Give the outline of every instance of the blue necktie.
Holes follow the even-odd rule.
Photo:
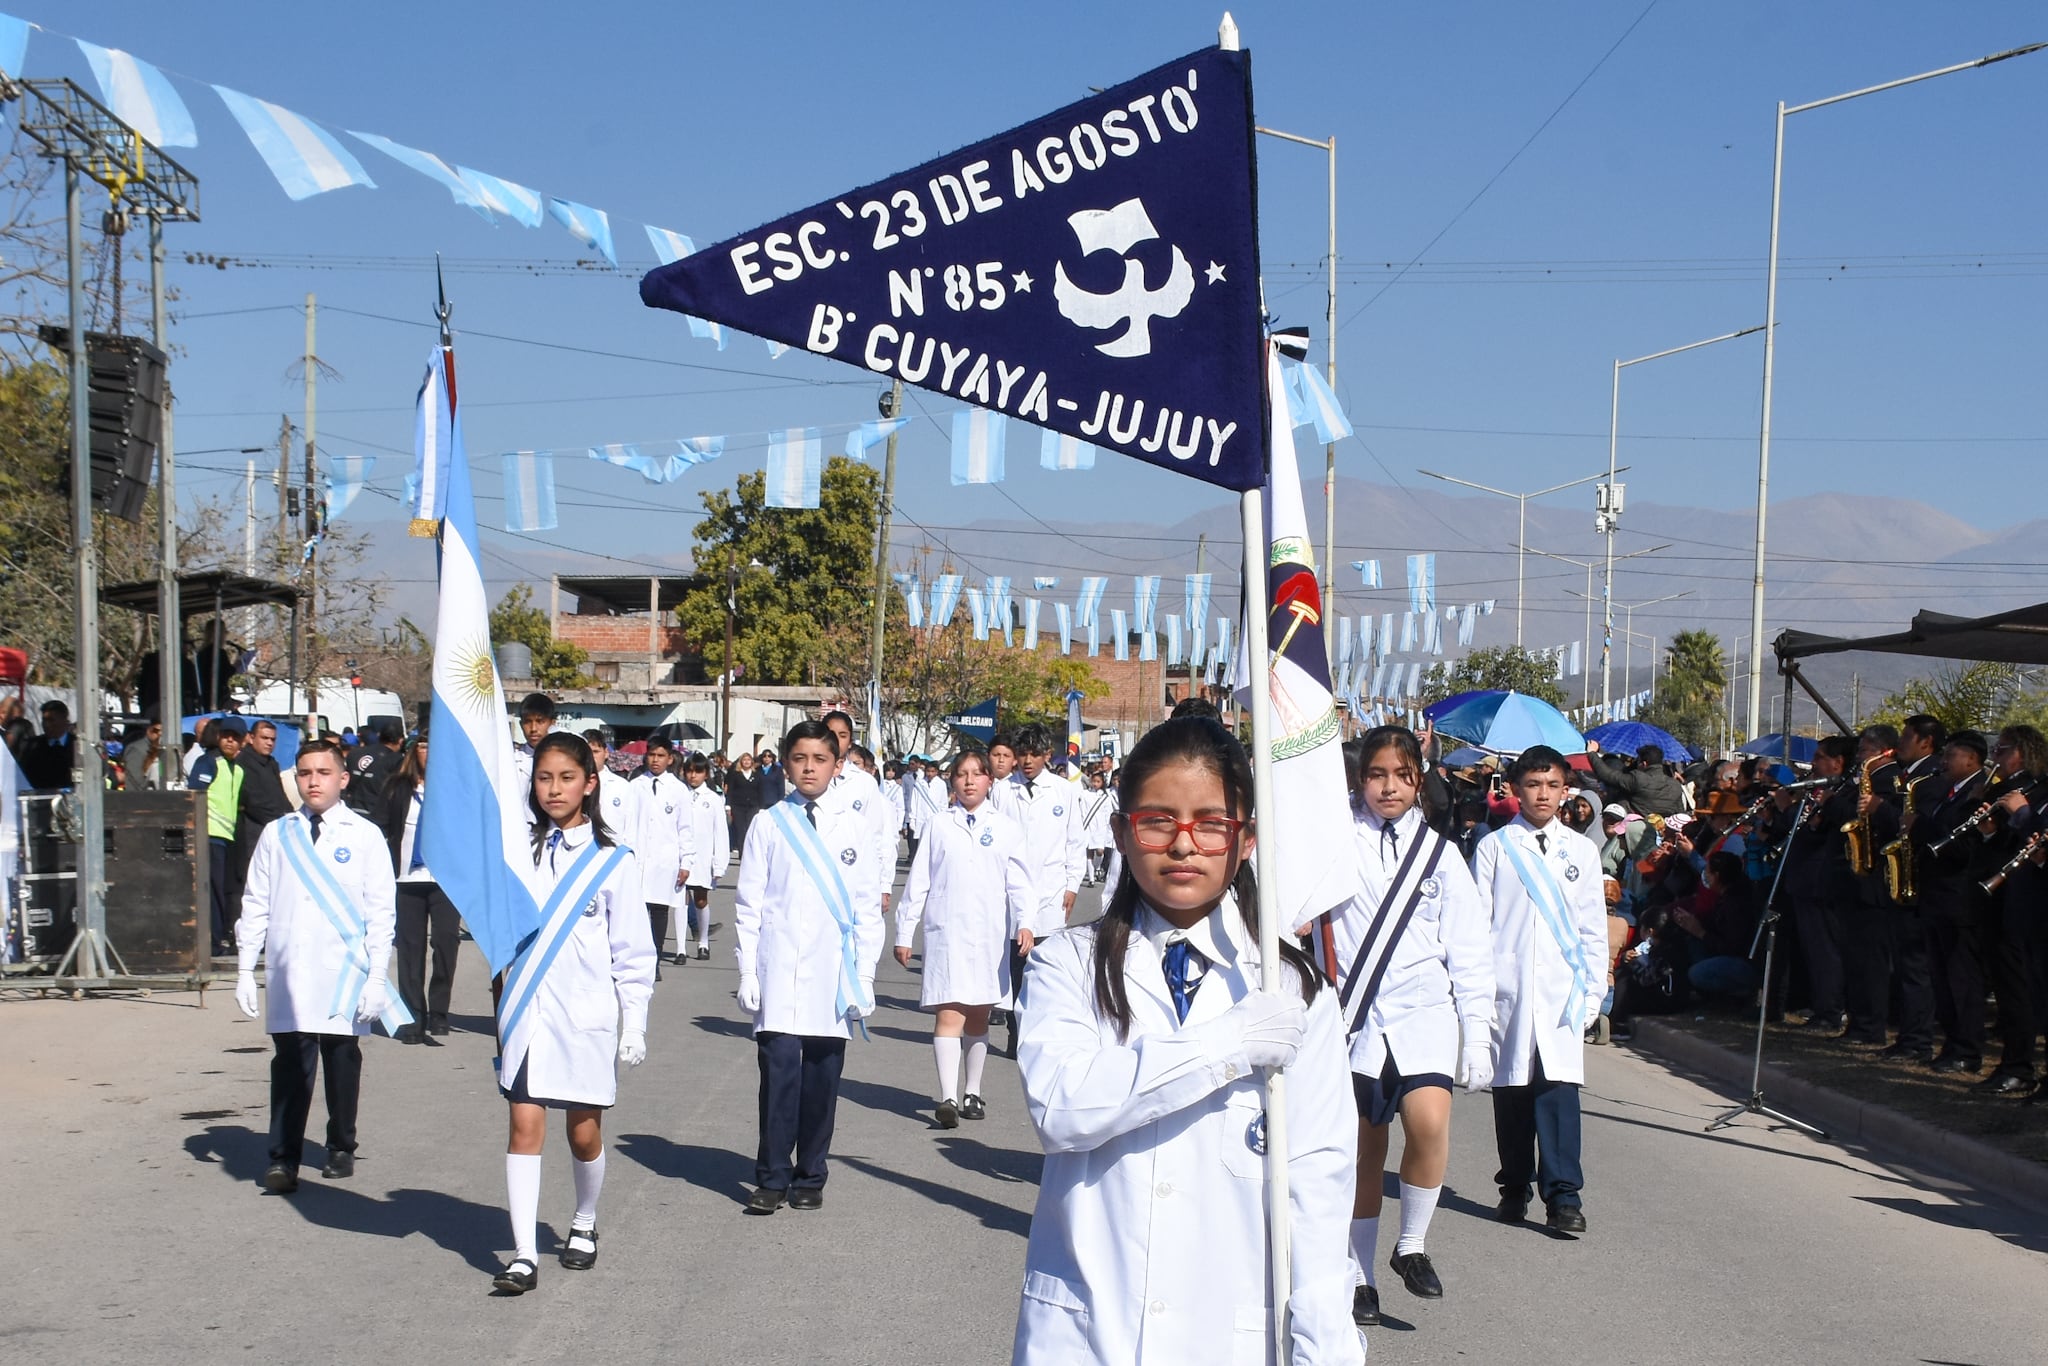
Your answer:
[[[555,868],[555,852],[563,845],[563,832],[558,828],[550,833],[547,842],[547,847],[549,854],[549,865],[552,872]]]
[[[424,852],[424,835],[423,828],[416,817],[414,827],[414,835],[411,859],[408,872],[417,871],[425,867]],[[414,798],[415,805],[420,805],[422,801],[421,793],[416,788]]]
[[[322,817],[318,813],[308,812],[307,817],[310,827],[310,841],[316,845],[320,835]]]
[[[1202,983],[1207,964],[1206,958],[1186,938],[1177,938],[1169,942],[1163,957],[1163,965],[1178,1020],[1184,1024],[1194,993]]]

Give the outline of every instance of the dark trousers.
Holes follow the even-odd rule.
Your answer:
[[[209,838],[209,871],[213,942],[216,947],[232,942],[238,912],[235,903],[235,884],[233,875],[234,849],[232,842],[216,838]]]
[[[1983,930],[1984,955],[1992,991],[1998,1005],[1998,1027],[2002,1042],[1999,1070],[2031,1077],[2035,1066],[2038,1004],[2030,971],[2027,917],[2018,907],[2010,907],[2001,899],[1994,901]]]
[[[1898,1046],[1907,1050],[1931,1051],[1933,1046],[1936,1004],[1927,919],[1916,908],[1891,906],[1887,911],[1890,944],[1898,995]]]
[[[1818,887],[1799,903],[1796,920],[1802,955],[1806,964],[1810,1011],[1815,1016],[1831,1020],[1841,1019],[1845,1011],[1844,913],[1841,901],[1827,888]]]
[[[397,884],[394,950],[396,982],[400,998],[416,1021],[425,1025],[429,1016],[445,1016],[448,1011],[459,946],[459,914],[439,887],[431,882],[401,882]],[[426,975],[426,957],[431,942],[432,974]]]
[[[289,1032],[272,1035],[275,1051],[271,1066],[271,1096],[270,1161],[296,1168],[300,1163],[316,1072],[321,1074],[328,1117],[326,1146],[329,1153],[355,1154],[362,1053],[356,1036]]]
[[[756,1035],[759,1087],[760,1144],[757,1155],[756,1184],[767,1189],[821,1189],[826,1180],[827,1164],[847,1039],[764,1032]]]
[[[658,963],[663,954],[670,921],[670,907],[664,904],[646,903]],[[678,935],[679,947],[683,936]]]
[[[1853,900],[1844,900],[1841,905],[1845,980],[1844,995],[1849,1037],[1857,1041],[1883,1043],[1886,1039],[1892,960],[1884,908],[1861,894]]]
[[[1946,916],[1934,916],[1929,921],[1929,940],[1937,1016],[1943,1026],[1943,1053],[1973,1059],[1982,1058],[1986,1018],[1986,985],[1978,926]]]
[[[1533,1081],[1523,1086],[1494,1086],[1492,1093],[1500,1169],[1496,1179],[1504,1197],[1528,1198],[1531,1179],[1547,1208],[1579,1206],[1582,1187],[1580,1086],[1546,1079],[1539,1056],[1533,1060]]]

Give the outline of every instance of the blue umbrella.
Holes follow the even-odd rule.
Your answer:
[[[1619,755],[1632,755],[1644,745],[1655,745],[1661,749],[1666,759],[1672,761],[1689,761],[1697,757],[1687,746],[1659,727],[1635,721],[1617,721],[1597,726],[1585,733],[1587,739],[1598,743],[1603,751]]]
[[[1747,755],[1762,757],[1783,762],[1786,754],[1786,736],[1781,733],[1773,733],[1746,741],[1738,747],[1738,752]],[[1790,740],[1790,760],[1797,763],[1810,763],[1815,756],[1818,741],[1812,737],[1792,736]]]
[[[1422,708],[1423,716],[1433,723],[1446,713],[1454,710],[1475,699],[1506,696],[1505,690],[1470,690],[1445,697]]]
[[[1584,753],[1584,738],[1552,704],[1518,692],[1491,693],[1481,693],[1433,718],[1437,732],[1494,752],[1517,754],[1541,744],[1567,754]]]

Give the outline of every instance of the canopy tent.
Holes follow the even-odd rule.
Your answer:
[[[1833,637],[1792,630],[1781,631],[1773,646],[1781,662],[1818,655],[1856,651],[2028,665],[2048,665],[2048,602],[1980,617],[1965,617],[1925,610],[1917,613],[1907,631],[1864,638]]]

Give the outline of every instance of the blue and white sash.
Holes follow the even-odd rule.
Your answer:
[[[338,972],[328,1015],[352,1022],[370,976],[367,921],[334,874],[320,858],[306,821],[295,813],[279,822],[280,845],[302,892],[317,906],[344,944],[345,960]],[[395,991],[387,989],[386,1004],[378,1019],[390,1034],[415,1021]]]
[[[539,985],[576,928],[579,918],[630,851],[623,844],[604,849],[593,839],[576,858],[542,907],[540,928],[522,942],[506,975],[499,1020],[500,1055],[497,1061],[500,1086],[511,1087],[527,1054],[536,1022],[530,1009]]]
[[[858,1006],[862,1015],[872,1011],[874,1003],[860,974],[857,947],[857,923],[851,896],[834,858],[824,845],[819,833],[801,813],[802,794],[795,794],[769,811],[808,876],[819,892],[840,931],[841,965],[836,1002],[837,1014],[843,1019]],[[863,1019],[856,1019],[864,1039],[869,1037]]]
[[[1573,974],[1572,989],[1558,1026],[1576,1028],[1582,1023],[1582,1011],[1590,986],[1590,975],[1582,944],[1575,930],[1564,892],[1546,861],[1540,858],[1532,860],[1515,839],[1504,833],[1499,840],[1519,880],[1538,909],[1539,914]]]

